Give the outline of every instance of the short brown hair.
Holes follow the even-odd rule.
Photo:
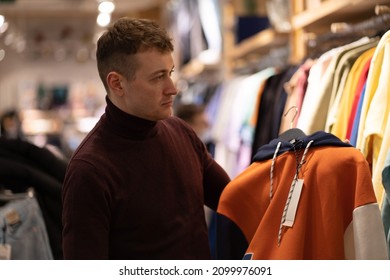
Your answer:
[[[136,61],[131,60],[131,55],[144,51],[152,49],[156,49],[162,53],[171,52],[174,50],[172,39],[168,34],[166,30],[160,26],[155,21],[144,19],[136,19],[125,17],[116,21],[99,39],[97,43],[97,47],[96,56],[99,75],[108,93],[108,86],[106,82],[106,78],[109,72],[115,71],[130,79],[134,77],[137,65]]]

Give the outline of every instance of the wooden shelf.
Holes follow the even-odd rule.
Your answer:
[[[360,21],[365,18],[375,16],[375,6],[381,4],[386,5],[390,4],[390,0],[326,0],[317,8],[306,10],[297,14],[292,17],[291,22],[293,30],[304,29],[307,31],[311,32],[328,27],[333,23],[338,22],[345,22],[352,23]]]
[[[254,53],[261,54],[268,53],[270,49],[277,47],[284,46],[288,43],[288,34],[281,33],[277,33],[274,29],[266,29],[249,38],[243,40],[240,44],[236,45],[232,51],[228,56],[233,59],[242,58],[246,56]]]
[[[180,74],[181,78],[183,78],[187,80],[199,79],[214,78],[221,68],[222,67],[220,62],[216,63],[208,64],[206,64],[197,59],[192,59],[190,62],[183,66],[180,70]]]
[[[293,11],[291,18],[291,31],[288,33],[279,33],[271,28],[262,31],[244,40],[238,44],[233,43],[233,26],[232,19],[234,16],[234,9],[228,4],[229,0],[226,0],[225,9],[225,40],[225,50],[226,68],[230,69],[240,65],[250,64],[250,62],[267,55],[274,49],[288,46],[290,55],[289,62],[294,63],[298,63],[306,56],[307,48],[306,44],[308,33],[314,33],[318,35],[331,31],[331,25],[334,23],[340,23],[344,22],[353,24],[370,18],[376,16],[374,8],[378,5],[390,6],[390,0],[324,0],[317,6],[304,10],[305,4],[305,0],[294,0]]]

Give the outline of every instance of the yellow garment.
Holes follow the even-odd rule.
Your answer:
[[[351,43],[328,51],[320,56],[317,60],[315,64],[311,67],[308,79],[308,84],[298,120],[297,127],[307,134],[313,133],[320,130],[325,130],[326,122],[331,99],[332,92],[336,68],[343,54],[354,49],[359,48],[359,46],[365,45],[373,41],[367,37],[364,37]]]
[[[375,47],[366,51],[361,55],[358,58],[353,65],[348,75],[346,83],[342,93],[340,104],[337,112],[336,121],[331,128],[330,132],[335,135],[341,139],[346,139],[348,123],[349,118],[354,99],[354,96],[360,75],[365,65],[369,59],[371,59],[375,51]]]
[[[383,169],[386,155],[390,147],[389,130],[390,130],[388,122],[390,107],[390,41],[390,30],[381,37],[372,59],[368,75],[365,93],[360,120],[360,125],[358,131],[357,146],[366,157],[368,161],[372,164],[372,176],[375,193],[379,203],[383,202],[384,189],[381,178],[381,173]]]
[[[373,183],[375,192],[379,202],[382,202],[385,194],[382,182],[382,173],[384,166],[385,159],[390,148],[390,124],[389,122],[390,114],[390,41],[389,39],[385,46],[384,57],[381,74],[378,87],[377,92],[370,107],[369,114],[372,112],[373,116],[367,115],[367,121],[376,123],[379,129],[377,134],[372,134],[373,142],[373,157],[375,155],[376,163],[373,167]]]
[[[338,119],[337,118],[338,111],[341,103],[341,99],[345,89],[347,80],[348,77],[353,65],[360,56],[366,51],[377,45],[379,39],[369,39],[371,41],[358,47],[352,49],[343,54],[336,68],[334,77],[333,84],[326,123],[325,130],[327,132],[331,132],[331,129]]]

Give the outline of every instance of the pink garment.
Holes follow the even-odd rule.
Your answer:
[[[286,91],[288,95],[285,106],[284,110],[284,114],[288,112],[288,110],[294,106],[297,106],[298,111],[294,118],[292,125],[296,127],[299,115],[302,105],[307,86],[307,80],[309,75],[310,67],[314,64],[314,60],[308,58],[298,69],[294,74],[290,80],[284,85]],[[288,129],[290,129],[291,123],[292,118],[293,120],[293,113],[291,112],[287,118],[282,118],[280,126],[279,133],[282,133]]]
[[[312,66],[315,62],[315,60],[309,59],[300,67],[300,74],[298,78],[296,87],[295,89],[297,98],[296,102],[298,109],[298,113],[294,121],[294,127],[298,126],[297,125],[297,122],[299,117],[302,106],[303,101],[306,91],[308,83],[308,77]]]

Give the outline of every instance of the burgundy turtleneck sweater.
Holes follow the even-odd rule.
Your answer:
[[[182,121],[175,117],[155,122],[139,118],[125,113],[112,104],[108,98],[105,112],[95,127],[86,137],[75,152],[69,164],[63,186],[63,247],[65,259],[210,259],[210,254],[203,205],[216,209],[221,192],[229,180],[228,175],[212,158],[194,132]]]

